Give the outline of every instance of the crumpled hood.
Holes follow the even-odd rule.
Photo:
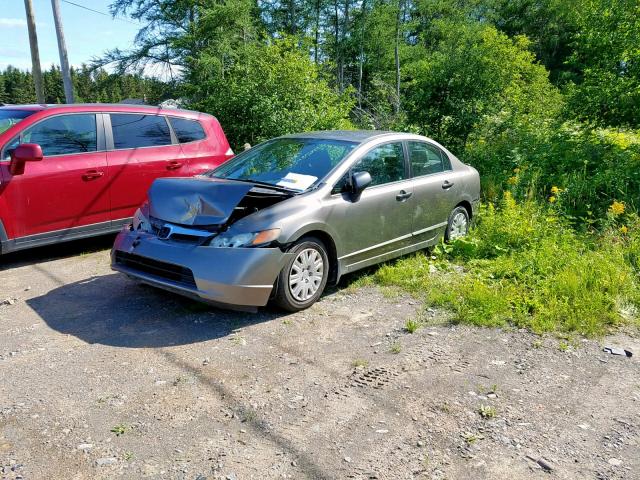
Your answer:
[[[159,178],[154,181],[148,192],[149,208],[150,215],[158,219],[177,224],[198,226],[222,224],[228,220],[234,209],[247,193],[255,186],[251,183],[237,182],[232,180],[218,179],[203,177],[194,177],[192,178]]]

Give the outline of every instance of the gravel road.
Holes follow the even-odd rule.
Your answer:
[[[422,308],[415,299],[370,288],[356,290],[346,282],[307,311],[291,315],[268,309],[252,314],[216,310],[137,283],[109,270],[108,253],[111,237],[15,254],[0,260],[0,478],[5,479],[252,479],[290,478],[425,479],[640,479],[640,339],[634,331],[595,341],[580,340],[566,344],[556,337],[539,337],[526,332],[483,329],[448,324],[446,312],[428,311],[429,325],[409,335],[403,324]],[[631,359],[602,352],[603,344],[622,346],[636,353]]]

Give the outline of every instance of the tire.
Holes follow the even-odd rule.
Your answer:
[[[445,241],[450,242],[467,235],[469,230],[470,222],[469,215],[467,209],[462,206],[457,206],[450,214],[448,220],[447,227],[445,231]]]
[[[314,237],[305,237],[294,243],[288,251],[294,254],[291,259],[285,266],[280,273],[277,280],[277,289],[274,299],[274,303],[281,308],[290,312],[296,312],[308,308],[320,298],[327,283],[330,265],[326,248],[320,240]]]

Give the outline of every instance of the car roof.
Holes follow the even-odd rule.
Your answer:
[[[398,132],[374,130],[330,130],[328,131],[317,131],[300,133],[282,136],[282,138],[310,138],[332,140],[337,140],[348,141],[358,143],[364,143],[376,137],[399,134]]]
[[[66,111],[86,111],[97,110],[107,112],[146,112],[161,113],[169,115],[202,116],[207,114],[190,110],[178,108],[165,108],[158,106],[115,103],[76,103],[72,104],[0,104],[0,110],[11,110],[48,111],[59,113]]]

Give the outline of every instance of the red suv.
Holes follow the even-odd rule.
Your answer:
[[[153,180],[159,177],[195,175],[213,168],[234,155],[219,123],[213,116],[185,110],[127,105],[74,104],[68,105],[0,106],[0,252],[4,253],[20,249],[117,231],[130,220],[134,212],[143,202]]]

